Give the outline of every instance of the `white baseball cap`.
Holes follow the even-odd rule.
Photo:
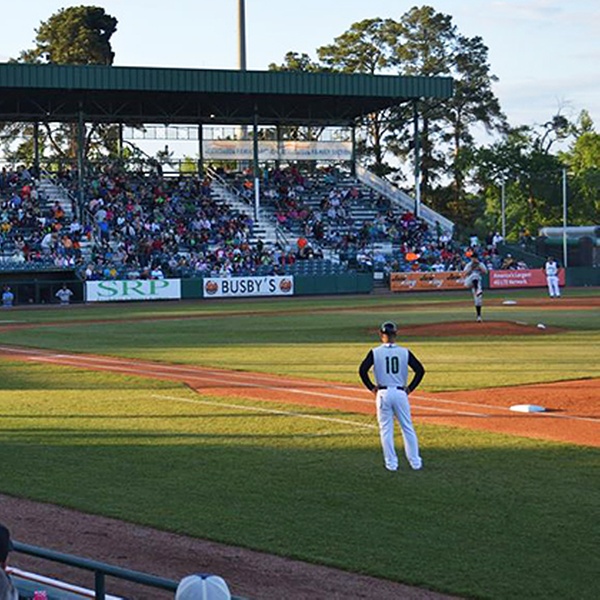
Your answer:
[[[175,600],[231,600],[231,595],[227,585],[224,579],[216,575],[199,573],[187,576],[181,580],[177,588],[175,596]]]

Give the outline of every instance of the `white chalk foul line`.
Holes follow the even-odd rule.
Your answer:
[[[87,361],[87,366],[104,369],[113,372],[126,373],[141,376],[145,375],[167,377],[173,376],[173,372],[168,365],[162,369],[153,369],[143,368],[137,364],[130,365],[117,361],[110,361],[110,364],[103,365],[102,360],[98,362],[94,359],[88,359],[84,357],[73,357],[69,355],[52,355],[48,356],[39,356],[31,357],[31,360],[46,362],[68,366],[85,367]],[[355,402],[365,404],[374,405],[374,401],[370,399],[358,398],[346,395],[286,387],[282,385],[278,386],[241,381],[234,384],[238,387],[243,388],[261,389],[315,397]],[[187,381],[197,381],[222,384],[224,372],[213,375],[209,372],[202,375],[189,369],[185,372]],[[479,412],[471,412],[428,406],[418,406],[413,407],[431,411],[455,415],[485,418],[491,415]],[[68,361],[75,358],[72,364]]]
[[[199,375],[195,367],[191,366],[166,365],[161,369],[154,368],[149,370],[147,363],[142,363],[129,359],[123,359],[104,357],[89,357],[77,355],[53,353],[41,350],[31,350],[0,346],[0,350],[25,354],[29,355],[30,359],[48,362],[55,362],[68,366],[86,367],[85,362],[92,367],[132,374],[169,377],[175,372],[186,374],[192,380],[212,382],[216,381],[222,383],[223,376],[233,379],[243,379],[237,385],[244,387],[282,391],[300,394],[371,404],[371,400],[336,394],[328,394],[324,392],[315,392],[303,389],[286,387],[285,379],[271,377],[267,374],[238,373],[231,371],[218,371],[207,369],[202,370],[203,375]],[[503,406],[491,405],[431,397],[412,395],[411,398],[428,402],[467,406],[475,408],[510,412],[509,408]],[[478,412],[460,411],[420,405],[412,403],[413,408],[464,416],[489,417],[494,415]],[[600,419],[592,417],[581,417],[570,415],[563,415],[551,412],[542,412],[535,415],[595,423],[600,424]],[[271,385],[250,383],[247,379],[270,380],[279,385]],[[331,384],[331,388],[354,392],[352,388]],[[291,383],[297,384],[299,380],[286,380]],[[70,364],[64,361],[72,360],[75,364]]]
[[[214,406],[239,410],[272,414],[289,417],[294,417],[329,422],[367,429],[377,429],[376,425],[355,422],[350,420],[309,414],[293,411],[288,411],[258,407],[248,406],[205,400],[185,398],[174,396],[151,394],[152,398],[162,399],[195,404]]]

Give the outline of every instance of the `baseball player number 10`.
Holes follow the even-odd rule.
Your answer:
[[[386,372],[395,374],[399,373],[400,367],[399,363],[399,359],[396,355],[391,357],[387,356],[385,359],[386,367]]]

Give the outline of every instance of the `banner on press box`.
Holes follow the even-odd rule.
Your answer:
[[[203,295],[205,298],[216,297],[232,297],[265,296],[293,295],[294,291],[294,280],[293,276],[256,276],[251,277],[211,278],[204,279],[203,286]]]
[[[179,279],[164,279],[160,280],[124,280],[92,281],[86,282],[86,301],[90,302],[109,301],[127,301],[177,299],[181,299],[181,285]]]
[[[334,141],[278,141],[259,140],[258,145],[258,159],[262,161],[272,160],[352,160],[352,142]],[[252,141],[213,140],[204,140],[203,145],[203,156],[212,160],[252,160],[254,153],[254,146]]]

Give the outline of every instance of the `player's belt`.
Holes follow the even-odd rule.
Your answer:
[[[401,386],[378,386],[379,391],[380,390],[391,389],[403,390],[403,392],[405,388]]]

